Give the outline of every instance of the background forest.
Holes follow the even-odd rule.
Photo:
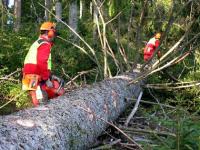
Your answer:
[[[66,80],[66,90],[86,84],[90,84],[103,79],[130,71],[136,66],[140,65],[144,68],[143,55],[143,49],[147,41],[157,32],[161,32],[162,34],[160,49],[162,56],[160,60],[154,64],[150,71],[143,71],[140,79],[146,79],[146,83],[143,88],[145,92],[142,98],[144,101],[155,102],[159,105],[149,104],[142,104],[138,110],[138,114],[146,118],[150,124],[147,129],[155,130],[159,127],[168,132],[173,132],[175,136],[169,135],[162,136],[156,133],[149,133],[148,138],[155,142],[141,142],[146,149],[200,149],[200,123],[199,119],[200,101],[200,92],[199,88],[200,72],[200,0],[90,0],[14,0],[14,5],[9,6],[9,0],[0,0],[0,65],[0,114],[5,115],[28,107],[32,107],[27,94],[22,92],[20,78],[24,59],[30,46],[38,37],[40,24],[46,20],[48,20],[56,22],[59,35],[52,50],[53,66],[53,72]],[[154,128],[150,128],[153,122]]]

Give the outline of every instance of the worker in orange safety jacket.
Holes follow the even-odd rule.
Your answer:
[[[37,106],[41,104],[46,104],[48,101],[50,99],[58,96],[64,94],[64,83],[63,79],[59,78],[56,76],[51,74],[51,49],[53,45],[53,42],[56,37],[56,25],[52,22],[45,22],[41,25],[40,30],[40,35],[38,39],[33,43],[28,52],[25,58],[23,72],[22,86],[22,90],[28,90],[30,95],[32,99],[33,106]]]
[[[144,49],[144,60],[145,62],[152,58],[153,55],[156,49],[159,47],[160,43],[161,33],[156,33],[154,37],[149,40]],[[161,54],[159,50],[157,53],[158,58],[160,58]]]

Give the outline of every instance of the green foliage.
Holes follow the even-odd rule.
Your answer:
[[[7,68],[7,73],[11,72],[17,69],[17,68],[21,68],[23,63],[24,58],[30,46],[30,42],[33,40],[31,38],[27,37],[27,34],[31,31],[28,31],[24,30],[24,31],[18,34],[9,31],[1,33],[0,36],[0,43],[4,43],[2,44],[0,44],[0,58],[1,56],[0,63],[1,64],[0,69],[6,70],[4,69]],[[34,31],[33,33],[35,33]],[[34,35],[33,36],[34,38]]]
[[[127,12],[124,12],[128,9],[126,8],[130,8],[131,1],[123,1],[113,0],[109,0],[108,2],[107,0],[108,13],[110,17],[115,17],[113,16],[117,15],[117,13],[121,12],[125,14],[127,14]]]
[[[30,99],[27,94],[28,93],[24,93],[21,89],[21,84],[17,84],[14,82],[8,81],[4,81],[3,84],[1,82],[0,87],[0,107],[9,102],[8,104],[1,108],[0,109],[0,115],[4,114],[8,114],[24,108],[30,107],[32,105],[30,101]],[[20,93],[20,97],[16,97],[19,95]]]
[[[163,139],[163,141],[164,143],[160,145],[154,147],[154,150],[161,150],[159,149],[167,150],[171,149],[171,150],[175,149],[188,150],[195,150],[200,148],[199,142],[200,132],[199,133],[200,128],[200,126],[199,128],[200,122],[198,121],[189,120],[187,121],[175,122],[171,124],[176,125],[175,131],[176,129],[177,131],[176,138],[168,137],[165,139]],[[175,126],[168,126],[169,128],[173,128]]]
[[[31,1],[22,0],[22,21],[28,23],[33,23],[37,20],[38,21],[42,18],[44,17],[44,11],[40,5],[38,4],[41,3],[42,5],[46,5],[44,4],[45,2],[43,0]]]
[[[176,136],[164,135],[166,136],[162,135],[151,134],[149,138],[154,142],[150,142],[154,144],[151,145],[150,143],[148,144],[142,143],[144,144],[142,145],[148,149],[159,150],[196,150],[200,148],[200,144],[199,140],[200,134],[200,124],[199,117],[196,111],[194,114],[190,114],[189,112],[185,110],[178,104],[178,105],[173,112],[167,109],[165,109],[166,113],[168,117],[164,119],[162,115],[160,115],[160,110],[156,109],[149,109],[149,112],[146,113],[146,117],[150,120],[149,124],[150,128],[152,126],[156,126],[157,131],[160,132],[164,130],[165,131],[167,130],[166,134],[167,133],[175,133]],[[155,111],[157,115],[153,116],[148,115],[154,112]],[[181,103],[182,99],[177,97],[177,101]],[[144,109],[147,110],[147,108]]]
[[[157,7],[163,7],[166,12],[170,11],[170,10],[173,0],[157,0],[156,3]]]

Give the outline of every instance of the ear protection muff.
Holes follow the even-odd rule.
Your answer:
[[[48,33],[48,38],[52,38],[55,37],[55,31],[53,30],[49,30]]]

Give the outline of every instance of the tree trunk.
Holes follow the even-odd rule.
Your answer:
[[[77,0],[72,1],[70,2],[69,11],[69,26],[70,26],[76,31],[77,31],[78,21],[78,11],[77,4]],[[76,38],[77,39],[75,35],[72,33],[71,34],[73,38],[75,42]]]
[[[80,0],[79,5],[80,3],[79,10],[79,19],[82,19],[83,13],[83,0]]]
[[[136,73],[132,76],[128,75],[118,76],[84,88],[80,88],[65,94],[65,95],[53,100],[47,105],[20,111],[14,114],[6,116],[1,116],[0,123],[0,149],[54,149],[58,150],[75,149],[88,149],[96,139],[105,129],[109,125],[103,120],[110,121],[108,122],[115,120],[125,109],[130,102],[132,97],[137,98],[141,90],[139,84],[131,85],[127,85],[130,80],[136,77]]]
[[[15,18],[14,31],[17,32],[19,31],[21,24],[21,0],[15,0],[14,3],[14,14]]]
[[[2,0],[4,7],[8,8],[9,1],[7,0]]]
[[[92,3],[91,2],[92,7],[90,8],[93,8],[93,14],[92,12],[93,18],[93,46],[95,47],[97,45],[97,41],[98,37],[96,36],[98,35],[97,32],[98,34],[97,28],[97,24],[99,16],[98,10],[96,5]]]
[[[146,13],[148,12],[148,0],[146,0],[142,2],[143,7],[142,10],[141,14],[140,15],[139,26],[138,24],[136,35],[136,50],[138,50],[138,51],[134,58],[134,63],[132,67],[134,67],[132,68],[136,67],[139,60],[140,54],[140,50],[143,45],[141,41],[142,41],[142,39],[141,35],[143,31],[144,20],[145,14]]]
[[[62,6],[61,2],[56,2],[55,6],[56,14],[56,16],[59,18],[56,18],[56,19],[58,23],[60,18],[62,21]]]
[[[4,8],[3,1],[0,1],[1,11],[1,29],[3,32],[4,28]]]
[[[50,9],[51,0],[45,0],[45,6],[48,10],[46,10],[45,8],[45,16],[44,17],[47,22],[50,18],[49,14],[48,9],[49,11]]]
[[[0,0],[0,5],[1,9],[0,7],[1,11],[1,29],[3,32],[4,29],[4,25],[5,27],[7,20],[6,22],[8,15],[7,17],[7,12],[6,11],[8,8],[8,0]]]
[[[134,18],[133,18],[135,11],[134,7],[134,3],[132,3],[131,6],[130,15],[128,27],[128,30],[127,37],[128,35],[127,40],[128,38],[127,52],[129,55],[128,56],[128,60],[133,60],[132,56],[133,58],[133,56],[130,49],[130,45],[132,40],[131,41],[132,31],[131,30]]]

